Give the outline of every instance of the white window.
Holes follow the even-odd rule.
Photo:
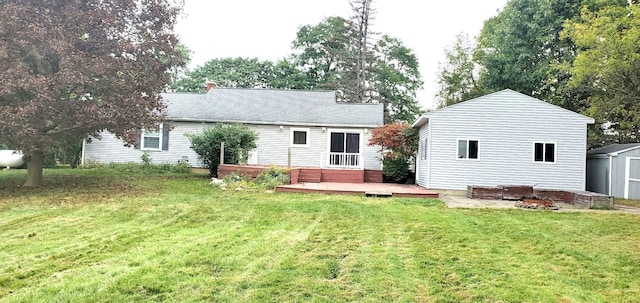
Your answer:
[[[422,147],[421,160],[426,160],[427,158],[427,146],[428,138],[424,137]]]
[[[142,130],[141,139],[141,149],[144,150],[158,150],[158,151],[162,149],[162,137],[163,129],[161,124],[158,131]]]
[[[479,159],[479,140],[458,140],[457,145],[457,159]]]
[[[556,163],[556,143],[540,142],[534,142],[533,147],[533,162],[552,163]]]
[[[305,147],[309,146],[309,132],[310,132],[309,128],[291,128],[290,141],[290,146],[301,147]]]

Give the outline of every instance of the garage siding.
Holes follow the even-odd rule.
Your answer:
[[[429,177],[429,187],[437,189],[450,189],[465,190],[468,185],[491,186],[508,184],[529,185],[543,188],[577,190],[585,190],[586,160],[586,124],[594,120],[510,90],[506,90],[455,105],[445,109],[426,114],[429,119],[430,131],[429,151],[430,155],[429,169],[420,169],[419,182],[423,182],[426,173]],[[555,143],[556,154],[555,163],[542,163],[533,161],[534,151],[534,142]],[[457,140],[479,140],[479,159],[458,159]],[[421,133],[421,142],[423,137],[427,133]]]

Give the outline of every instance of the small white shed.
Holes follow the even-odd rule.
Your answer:
[[[640,143],[632,143],[630,144],[614,144],[594,149],[587,152],[587,190],[594,192],[605,194],[619,198],[636,199],[640,199]]]
[[[411,125],[419,130],[419,154],[417,158],[417,183],[425,188],[463,190],[470,186],[527,185],[543,188],[567,190],[585,190],[586,170],[587,124],[595,123],[593,119],[517,92],[507,89],[424,114]]]

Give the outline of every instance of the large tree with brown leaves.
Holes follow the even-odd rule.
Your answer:
[[[28,160],[28,171],[25,186],[40,186],[43,182],[42,173],[43,157],[62,140],[96,135],[103,130],[108,130],[129,143],[134,142],[137,130],[141,128],[155,128],[165,118],[165,106],[159,94],[171,80],[170,68],[183,65],[183,57],[176,49],[178,41],[172,30],[182,7],[170,0],[30,0],[12,1],[0,0],[0,140],[15,149],[23,150]]]

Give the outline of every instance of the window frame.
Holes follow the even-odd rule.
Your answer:
[[[290,128],[290,138],[289,143],[290,141],[290,147],[309,147],[310,145],[310,128]],[[296,132],[305,132],[306,134],[306,140],[305,144],[298,144],[294,143],[294,133]]]
[[[558,147],[557,142],[549,141],[534,141],[532,145],[532,163],[537,164],[555,164],[558,162],[557,157],[557,149]],[[553,160],[555,161],[546,161],[546,146],[551,143],[554,147],[554,151]],[[542,161],[536,161],[536,144],[541,144],[543,145],[542,150],[543,154],[542,155]]]
[[[426,160],[427,159],[427,155],[428,137],[425,137],[422,141],[422,151],[420,159],[422,160]]]
[[[327,152],[331,153],[331,133],[343,133],[344,135],[343,142],[345,151],[341,153],[347,153],[346,150],[347,149],[346,142],[347,134],[359,134],[359,148],[358,146],[359,154],[364,154],[364,146],[365,148],[364,141],[365,141],[364,132],[362,129],[340,129],[342,128],[331,129],[327,128],[326,132],[327,142]]]
[[[147,136],[147,131],[144,129],[142,129],[140,137],[140,150],[151,151],[162,151],[163,143],[163,124],[160,124],[158,130],[157,129],[158,137],[157,135],[158,141],[158,148],[151,148],[145,147],[145,138],[148,137],[152,138],[156,138],[156,136]]]
[[[457,160],[470,161],[476,161],[480,160],[480,140],[478,139],[456,139],[456,158]],[[469,156],[470,146],[469,142],[470,142],[473,141],[477,142],[477,153],[476,158],[470,158]],[[467,145],[466,152],[466,157],[460,157],[459,150],[461,141],[466,141]]]

